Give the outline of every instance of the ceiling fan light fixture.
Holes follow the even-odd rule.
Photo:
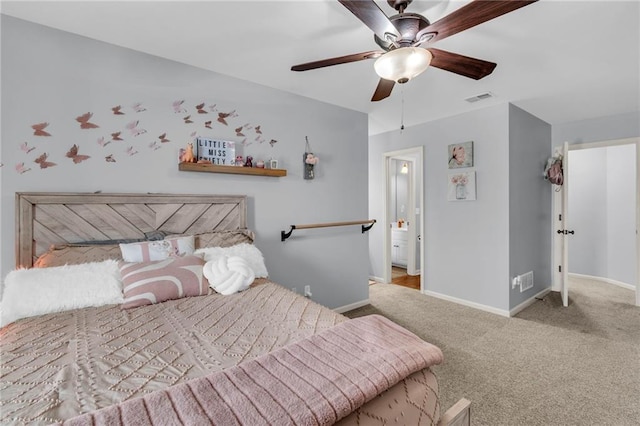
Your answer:
[[[381,78],[394,81],[400,83],[405,83],[425,71],[429,66],[432,59],[432,55],[430,51],[422,48],[412,47],[402,47],[390,51],[384,54],[375,61],[374,66],[375,71]]]

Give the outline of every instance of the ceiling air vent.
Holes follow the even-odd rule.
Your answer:
[[[481,94],[467,98],[465,100],[470,103],[474,103],[483,100],[488,99],[494,97],[494,96],[491,92],[486,92]]]

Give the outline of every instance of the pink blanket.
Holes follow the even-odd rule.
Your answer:
[[[405,329],[379,315],[370,315],[341,323],[329,329],[262,356],[222,371],[96,411],[67,420],[64,425],[145,425],[178,424],[198,425],[205,424],[236,425],[320,425],[333,424],[407,376],[426,367],[443,362],[440,349],[422,340]]]

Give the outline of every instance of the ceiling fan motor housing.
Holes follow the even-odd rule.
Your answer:
[[[422,39],[424,35],[430,33],[427,29],[430,25],[430,21],[422,15],[413,13],[402,13],[389,17],[389,19],[398,31],[400,38],[394,40],[394,36],[389,34],[391,40],[384,40],[374,34],[374,40],[380,47],[386,51],[392,50],[397,47],[405,47],[412,46]],[[427,38],[421,42],[428,41]]]

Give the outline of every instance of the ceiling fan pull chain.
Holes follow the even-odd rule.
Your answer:
[[[401,133],[404,129],[404,85],[401,85],[401,128],[400,126]]]

